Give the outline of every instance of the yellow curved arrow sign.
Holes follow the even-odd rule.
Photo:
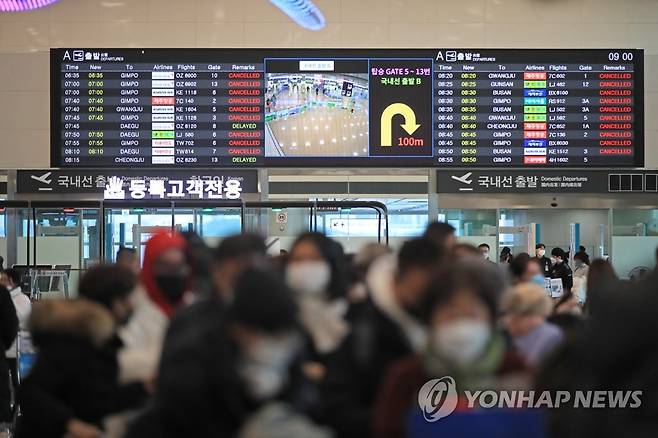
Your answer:
[[[392,146],[392,120],[395,115],[402,115],[406,122],[400,126],[410,135],[411,135],[422,125],[416,124],[416,118],[414,110],[404,103],[392,103],[383,112],[381,118],[381,146]]]

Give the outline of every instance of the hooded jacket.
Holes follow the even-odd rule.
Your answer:
[[[117,351],[121,344],[115,334],[115,325],[112,315],[102,306],[87,300],[45,300],[35,304],[29,322],[34,344],[38,351],[37,361],[19,389],[19,400],[23,414],[19,423],[17,436],[21,438],[28,437],[43,438],[64,436],[67,421],[75,418],[100,427],[103,417],[109,414],[136,407],[144,401],[145,393],[142,383],[120,387],[117,382],[118,370]]]
[[[153,236],[146,245],[143,266],[140,276],[141,285],[135,292],[134,301],[135,307],[133,316],[127,325],[121,329],[119,334],[125,346],[119,354],[120,370],[120,381],[127,382],[151,378],[155,374],[169,320],[179,303],[172,303],[168,301],[158,287],[154,277],[154,266],[158,258],[166,251],[172,249],[184,249],[186,244],[183,238],[178,233],[162,232]]]
[[[342,438],[369,438],[373,403],[390,365],[396,361],[407,356],[425,344],[426,334],[421,324],[417,322],[400,307],[394,296],[394,274],[396,270],[395,256],[381,256],[371,268],[367,276],[367,284],[371,298],[352,315],[351,332],[329,362],[326,379],[322,387],[324,411],[330,414],[323,419],[337,431],[337,435]]]
[[[145,248],[143,266],[140,275],[140,279],[150,300],[168,317],[172,316],[179,302],[173,303],[167,300],[157,284],[155,279],[154,266],[159,257],[165,252],[172,249],[186,250],[186,243],[183,237],[178,233],[172,233],[168,231],[164,231],[156,234],[148,241]]]

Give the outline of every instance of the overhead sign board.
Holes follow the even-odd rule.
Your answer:
[[[205,199],[210,200],[233,200],[240,199],[244,193],[258,193],[258,176],[255,170],[149,170],[104,170],[88,169],[66,170],[47,170],[19,170],[17,174],[17,192],[23,194],[102,194],[104,199],[147,200]]]
[[[478,194],[487,193],[503,194],[508,193],[658,193],[658,171],[560,170],[476,170],[457,169],[449,171],[437,171],[437,193],[456,193],[465,194],[474,193]]]
[[[446,48],[396,49],[136,48],[114,49],[64,48],[51,50],[51,167],[64,168],[121,166],[127,168],[363,167],[409,167],[570,168],[640,167],[644,165],[644,51],[629,49],[450,49]]]

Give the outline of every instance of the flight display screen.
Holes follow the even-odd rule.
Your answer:
[[[56,167],[394,167],[640,167],[644,165],[644,129],[643,50],[620,49],[124,49],[52,49],[51,54],[51,166]]]

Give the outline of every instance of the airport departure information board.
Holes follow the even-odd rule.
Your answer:
[[[52,167],[253,167],[315,167],[412,166],[435,167],[629,167],[644,166],[643,51],[624,49],[480,49],[119,49],[55,49],[51,51]]]

